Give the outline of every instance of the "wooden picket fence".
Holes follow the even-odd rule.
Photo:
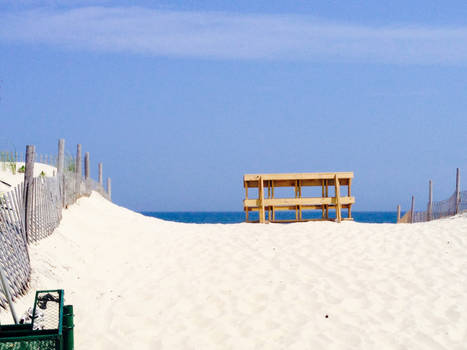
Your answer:
[[[99,164],[99,183],[89,177],[89,156],[88,152],[85,162],[86,173],[83,178],[80,153],[66,163],[64,156],[64,140],[60,140],[58,156],[54,158],[50,157],[47,159],[55,159],[57,170],[52,177],[39,176],[32,178],[32,172],[35,156],[33,146],[27,146],[25,182],[13,187],[7,192],[0,195],[0,264],[6,276],[10,289],[10,293],[13,300],[27,292],[31,275],[31,265],[27,246],[51,235],[58,226],[62,218],[62,210],[75,203],[78,198],[91,195],[92,191],[97,191],[110,201],[110,178],[107,182],[109,190],[104,189],[102,181],[102,164]],[[0,307],[7,308],[7,301],[5,293],[0,289]],[[70,162],[74,162],[75,166],[70,166]]]
[[[415,197],[412,195],[411,207],[401,218],[401,209],[399,204],[397,208],[397,223],[411,223],[424,222],[451,216],[467,211],[467,191],[460,191],[460,169],[458,168],[456,172],[456,188],[454,193],[447,199],[439,201],[433,201],[433,189],[431,179],[429,182],[429,188],[427,208],[426,211],[415,211]]]

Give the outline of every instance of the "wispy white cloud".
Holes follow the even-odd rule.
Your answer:
[[[467,27],[387,26],[379,27],[331,22],[297,15],[271,15],[165,11],[134,7],[82,7],[74,9],[40,9],[0,14],[0,41],[45,44],[74,49],[139,53],[160,56],[195,57],[204,58],[233,59],[313,60],[318,61],[355,61],[412,64],[467,64]]]

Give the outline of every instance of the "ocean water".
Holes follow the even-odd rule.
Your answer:
[[[245,221],[245,212],[150,212],[146,211],[141,213],[144,215],[170,221],[186,223],[197,223],[201,224],[206,223],[218,223],[223,224],[240,223]],[[376,211],[372,212],[368,211],[353,211],[352,214],[353,219],[357,222],[368,223],[396,223],[396,212],[386,212]],[[295,212],[276,212],[276,219],[295,219]],[[306,218],[321,218],[321,213],[316,211],[311,213],[304,212],[303,217]],[[258,213],[250,213],[250,220],[258,219]],[[345,219],[347,212],[344,210],[342,215]],[[330,213],[331,218],[333,214],[334,213]]]

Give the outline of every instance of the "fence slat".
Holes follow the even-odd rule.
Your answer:
[[[26,293],[30,285],[31,265],[28,249],[29,244],[36,242],[52,234],[59,224],[62,218],[62,209],[76,202],[77,199],[84,195],[90,195],[92,191],[96,191],[106,198],[110,199],[111,190],[109,178],[108,193],[102,184],[91,179],[89,175],[89,155],[86,156],[88,165],[87,164],[86,179],[81,176],[81,145],[77,147],[77,158],[73,165],[65,164],[64,147],[64,140],[59,140],[59,156],[55,157],[51,155],[37,155],[34,146],[29,144],[26,148],[25,174],[23,183],[13,187],[0,198],[0,264],[4,272],[13,300]],[[34,163],[37,158],[50,165],[57,164],[59,171],[55,172],[53,177],[34,176]],[[0,307],[6,308],[7,306],[5,294],[0,289]],[[10,154],[11,159],[19,157],[20,162],[23,158],[23,154]]]

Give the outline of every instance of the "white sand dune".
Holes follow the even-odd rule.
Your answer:
[[[372,224],[319,222],[263,225],[255,224],[204,225],[173,223],[146,217],[115,205],[94,194],[65,211],[62,223],[52,236],[31,247],[33,271],[32,289],[64,288],[67,302],[75,306],[75,343],[77,349],[385,349],[436,349],[467,350],[467,216],[412,225]],[[22,311],[32,304],[33,292],[17,302],[17,309]],[[2,312],[2,321],[8,320],[8,313]]]

